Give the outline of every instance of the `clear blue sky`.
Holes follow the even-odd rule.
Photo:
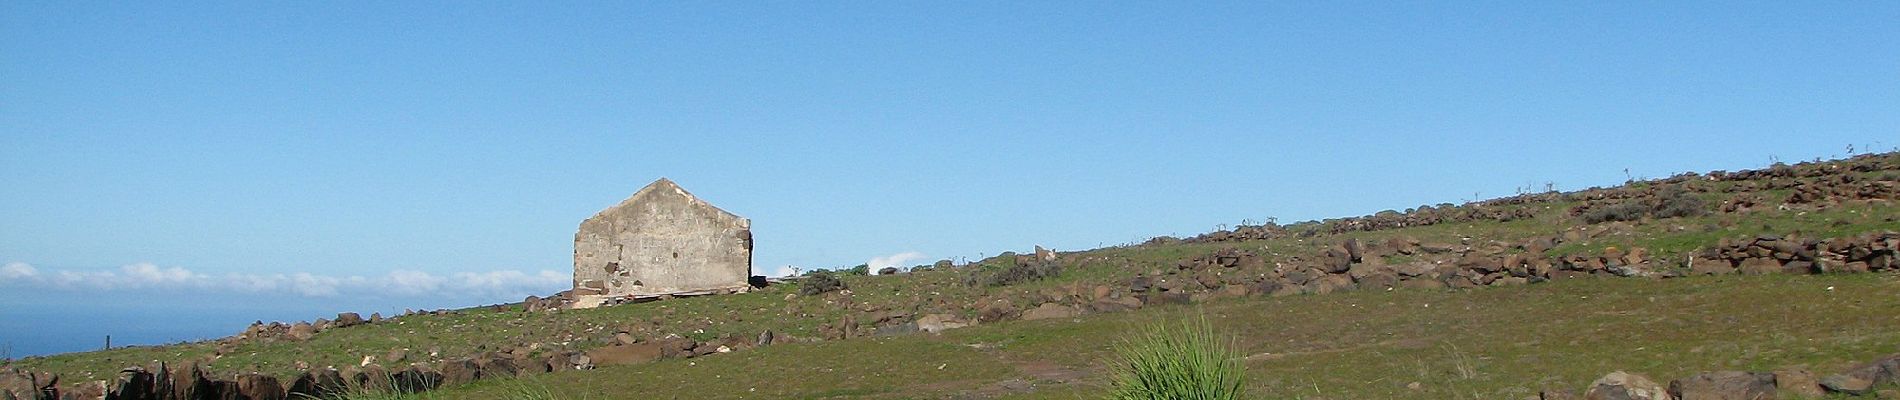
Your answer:
[[[833,267],[911,252],[907,264],[1046,246],[1067,250],[1201,232],[1246,219],[1313,220],[1508,194],[1524,186],[1575,189],[1691,170],[1732,169],[1846,154],[1847,145],[1891,151],[1900,140],[1900,2],[1477,2],[1318,4],[1138,2],[560,3],[161,3],[0,1],[0,263],[0,304],[104,290],[184,297],[241,279],[270,280],[246,297],[348,297],[352,287],[477,291],[459,302],[494,302],[559,283],[570,262],[572,234],[580,221],[659,177],[670,177],[704,199],[753,220],[760,273],[786,265]],[[111,286],[73,284],[87,274],[111,274]],[[359,301],[367,307],[402,308],[408,300]],[[0,312],[0,329],[26,317]]]

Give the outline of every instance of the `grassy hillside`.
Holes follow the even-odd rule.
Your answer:
[[[1521,398],[1547,388],[1579,389],[1609,371],[1626,370],[1664,379],[1711,370],[1770,370],[1794,366],[1833,372],[1900,348],[1900,277],[1890,274],[1702,277],[1666,280],[1584,279],[1529,286],[1458,291],[1405,290],[1229,300],[1056,320],[1016,321],[952,330],[940,335],[912,335],[775,346],[726,355],[522,378],[570,399],[632,398],[623,394],[641,393],[643,398],[897,398],[988,397],[1035,399],[1097,398],[1105,392],[1103,372],[1114,342],[1153,324],[1188,315],[1207,315],[1217,328],[1236,336],[1247,357],[1252,391],[1264,398],[1347,399],[1378,398]],[[439,392],[440,398],[501,399],[496,393],[518,382],[485,382]]]
[[[218,372],[255,371],[287,377],[308,367],[354,367],[368,357],[391,367],[502,352],[526,359],[605,346],[621,332],[648,344],[673,334],[705,343],[733,344],[734,353],[521,378],[572,398],[622,398],[609,393],[641,393],[688,398],[976,397],[1069,398],[1099,395],[1104,360],[1113,341],[1155,321],[1202,313],[1239,339],[1253,372],[1252,389],[1274,398],[1519,398],[1547,386],[1577,388],[1608,371],[1628,370],[1666,379],[1704,370],[1801,367],[1829,373],[1847,364],[1900,350],[1900,283],[1892,273],[1752,276],[1688,276],[1695,256],[1707,262],[1723,240],[1792,235],[1788,241],[1840,238],[1900,230],[1900,208],[1893,204],[1900,179],[1900,155],[1887,154],[1734,173],[1698,174],[1569,193],[1538,193],[1468,204],[1429,206],[1350,219],[1238,227],[1193,238],[1159,238],[1144,244],[1064,253],[1052,263],[1009,254],[965,266],[886,276],[844,276],[848,291],[799,296],[796,284],[777,285],[746,294],[687,298],[593,309],[529,312],[512,305],[413,315],[316,334],[311,340],[235,339],[35,357],[10,362],[8,367],[66,376],[68,381],[108,379],[127,365],[201,363]],[[1369,244],[1360,266],[1420,265],[1444,269],[1480,257],[1625,259],[1612,255],[1638,251],[1648,278],[1565,279],[1525,286],[1444,289],[1445,283],[1513,282],[1508,271],[1470,277],[1430,275],[1440,284],[1388,291],[1364,282],[1336,290],[1290,278],[1322,267],[1349,243]],[[1137,310],[1033,321],[1011,321],[1040,303],[1087,309],[1105,293],[1151,299]],[[934,313],[981,324],[938,334],[877,335]],[[1061,271],[1056,276],[997,286],[980,284],[1021,264]],[[439,392],[446,398],[478,398],[512,383],[487,381]],[[1205,268],[1193,264],[1240,252],[1250,260],[1238,266]],[[745,344],[767,330],[787,343],[751,349]],[[1194,304],[1167,305],[1155,300],[1163,288]],[[1558,275],[1534,271],[1523,275],[1541,281]],[[1134,293],[1145,279],[1157,288]]]

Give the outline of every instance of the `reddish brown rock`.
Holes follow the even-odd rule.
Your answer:
[[[1700,374],[1686,378],[1672,381],[1668,389],[1670,394],[1679,400],[1772,400],[1777,398],[1775,374],[1734,371],[1721,371]]]
[[[249,373],[237,376],[236,381],[239,395],[246,399],[255,400],[286,400],[287,392],[278,379],[269,375]]]
[[[1780,390],[1803,397],[1819,397],[1825,395],[1814,374],[1806,370],[1794,369],[1774,371],[1775,386]]]
[[[609,346],[593,349],[586,352],[596,366],[628,365],[645,363],[660,359],[663,355],[661,346],[651,343]],[[684,351],[679,349],[675,351]]]
[[[1644,376],[1620,371],[1615,371],[1593,382],[1584,394],[1584,400],[1672,400],[1665,388]]]

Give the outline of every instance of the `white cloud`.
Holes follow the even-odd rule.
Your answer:
[[[368,296],[395,296],[505,299],[548,294],[568,288],[572,279],[565,273],[549,270],[530,272],[511,270],[480,272],[459,272],[444,276],[421,271],[395,270],[380,276],[334,276],[303,272],[268,274],[237,273],[221,275],[207,275],[181,267],[164,267],[149,263],[137,263],[123,266],[115,270],[53,270],[44,272],[26,263],[12,262],[0,266],[0,287],[13,286],[59,291],[139,290],[154,291],[219,291],[245,293],[267,293],[282,292],[307,297]]]
[[[787,277],[796,275],[801,272],[801,269],[789,265],[783,266],[776,268],[770,276],[777,277]]]
[[[5,283],[10,281],[30,279],[38,277],[39,273],[36,268],[28,264],[17,262],[11,262],[0,267],[0,283]]]
[[[155,286],[168,286],[191,285],[203,277],[183,268],[178,267],[164,268],[148,263],[137,263],[121,267],[122,279],[121,283],[132,287]]]
[[[396,270],[389,273],[386,282],[387,288],[397,293],[410,294],[416,294],[429,293],[438,291],[442,284],[444,279],[426,272],[403,270]]]
[[[907,263],[925,258],[922,253],[913,251],[907,251],[887,256],[879,257],[875,257],[866,262],[871,273],[875,273],[882,268],[893,267],[903,269],[908,267]]]

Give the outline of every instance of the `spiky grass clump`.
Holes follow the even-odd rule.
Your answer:
[[[435,400],[447,398],[428,391],[422,392],[404,392],[389,390],[379,390],[370,388],[354,387],[344,393],[322,398],[307,396],[299,396],[305,400]],[[519,380],[510,379],[494,383],[492,389],[499,392],[505,400],[563,400],[562,396],[554,394],[548,387],[529,383]]]
[[[1207,400],[1243,398],[1244,363],[1230,339],[1223,339],[1203,317],[1196,320],[1184,320],[1179,325],[1159,324],[1151,328],[1141,336],[1117,346],[1117,364],[1113,366],[1110,400],[1181,399]]]

